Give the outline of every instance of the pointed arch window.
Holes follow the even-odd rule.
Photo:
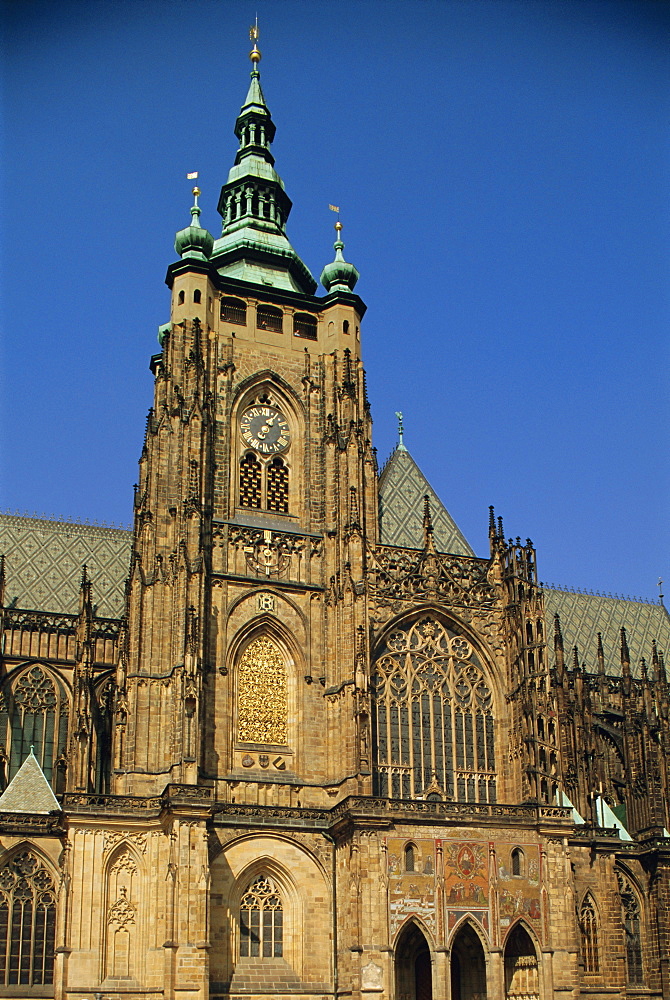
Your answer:
[[[281,894],[273,879],[267,875],[259,875],[247,887],[240,904],[240,957],[261,958],[281,958],[283,954],[283,908]]]
[[[466,638],[445,627],[436,616],[428,615],[397,628],[385,639],[374,664],[372,680],[373,702],[373,794],[397,798],[414,798],[438,789],[447,797],[461,801],[496,802],[493,695],[479,658]]]
[[[592,898],[588,893],[584,899],[580,911],[579,920],[583,966],[586,973],[599,973],[598,923],[596,909]]]
[[[617,869],[617,875],[625,939],[627,980],[631,984],[642,984],[644,980],[642,953],[642,921],[640,905],[637,895],[630,882],[622,872]]]
[[[42,667],[36,663],[9,682],[0,695],[0,739],[7,750],[9,762],[7,779],[11,780],[29,754],[32,745],[36,757],[48,781],[55,783],[57,762],[65,753],[67,733],[68,703],[63,685]]]
[[[53,985],[56,906],[55,887],[53,878],[44,864],[34,852],[25,850],[16,854],[0,868],[0,985],[29,987]]]
[[[283,656],[273,641],[264,635],[253,640],[246,648],[239,662],[237,680],[238,689],[237,706],[237,730],[238,740],[243,743],[286,746],[288,738],[288,712],[286,668]]]

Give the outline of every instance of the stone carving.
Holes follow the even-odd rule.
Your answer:
[[[130,924],[134,924],[136,916],[136,908],[127,897],[127,889],[122,886],[119,891],[120,893],[119,897],[113,905],[109,908],[108,915],[108,924],[115,924],[119,928],[124,928]]]
[[[383,969],[371,961],[361,969],[361,989],[369,991],[383,991]]]
[[[138,832],[132,833],[127,830],[106,830],[104,833],[104,852],[107,853],[123,840],[131,843],[142,853],[146,853],[146,844],[147,834],[144,832]]]
[[[259,612],[269,612],[274,613],[276,609],[276,600],[274,595],[270,593],[259,593],[257,596],[257,608]]]
[[[433,600],[437,599],[456,605],[470,606],[474,604],[491,606],[496,599],[495,591],[487,576],[488,563],[474,558],[423,551],[419,552],[403,550],[387,546],[378,546],[369,550],[370,567],[368,578],[371,593],[376,597],[394,601],[415,601],[422,598]]]
[[[238,739],[243,743],[287,744],[287,685],[285,664],[279,650],[268,637],[259,637],[250,643],[242,656],[238,669]]]

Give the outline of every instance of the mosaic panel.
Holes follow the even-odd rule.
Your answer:
[[[435,936],[436,932],[435,901],[436,897],[435,878],[435,841],[426,839],[406,839],[395,838],[387,840],[387,849],[389,885],[390,928],[392,937],[410,915],[416,915]],[[413,859],[413,871],[406,871],[406,847],[411,844],[414,848]]]

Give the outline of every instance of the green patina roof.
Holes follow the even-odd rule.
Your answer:
[[[429,496],[433,527],[433,539],[436,549],[441,552],[470,556],[475,554],[449,513],[402,443],[395,450],[382,471],[379,482],[380,538],[382,544],[418,549],[424,548],[423,516],[425,495]]]
[[[588,672],[597,672],[597,633],[601,632],[607,675],[621,675],[620,630],[623,626],[626,630],[632,672],[639,675],[639,661],[643,656],[650,664],[652,655],[652,640],[656,640],[659,650],[667,654],[670,649],[670,618],[663,604],[544,587],[547,633],[550,643],[553,632],[554,614],[559,613],[566,660],[569,664],[573,647],[577,644],[580,663],[585,662]]]
[[[260,83],[260,74],[254,64],[249,90],[235,125],[235,133],[240,143],[235,162],[221,191],[218,208],[223,220],[221,237],[214,242],[211,259],[222,276],[310,295],[316,290],[316,281],[287,238],[285,228],[292,204],[285,192],[282,180],[274,169],[274,159],[270,151],[275,129]]]
[[[5,554],[5,606],[58,613],[77,614],[79,605],[79,593],[82,565],[86,563],[93,586],[93,600],[98,617],[118,618],[123,614],[125,605],[124,586],[128,572],[132,538],[132,531],[95,525],[87,525],[0,513],[0,553]]]

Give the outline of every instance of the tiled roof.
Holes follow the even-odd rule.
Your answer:
[[[132,532],[121,529],[5,514],[0,514],[0,554],[4,554],[6,580],[5,605],[29,609],[62,613],[77,613],[82,566],[86,564],[93,587],[93,601],[98,617],[120,617],[124,610],[124,583],[128,573]]]
[[[0,812],[29,813],[47,814],[60,810],[59,804],[32,750],[0,797]]]
[[[670,652],[670,616],[662,604],[548,588],[544,588],[548,640],[552,642],[554,614],[559,613],[567,660],[574,646],[578,646],[579,662],[585,662],[588,670],[594,672],[597,665],[597,633],[601,632],[605,659],[605,671],[611,675],[621,675],[620,628],[626,629],[632,671],[639,674],[639,661],[642,656],[650,664],[652,653],[652,640],[656,640],[659,651]]]
[[[433,489],[404,446],[398,446],[382,471],[379,482],[380,538],[382,544],[418,549],[424,548],[423,524],[424,496],[429,495],[433,527],[433,538],[436,549],[444,553],[473,556],[473,551]]]

